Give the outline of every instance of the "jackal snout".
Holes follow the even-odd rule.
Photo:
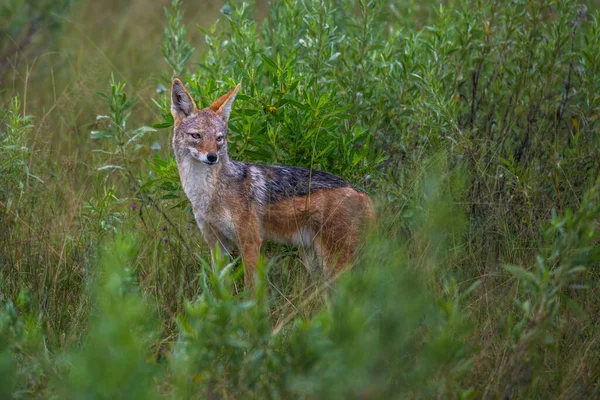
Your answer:
[[[193,148],[189,148],[190,152],[190,153],[194,159],[208,165],[213,165],[218,163],[219,161],[219,156],[217,153],[211,152],[203,152],[197,149]]]
[[[192,156],[205,164],[210,165],[217,164],[220,158],[218,154],[222,154],[226,153],[226,148],[224,148],[224,139],[222,133],[212,134],[209,132],[205,132],[205,134],[201,135],[200,142],[191,149]]]

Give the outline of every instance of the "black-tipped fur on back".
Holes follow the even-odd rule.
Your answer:
[[[360,192],[363,192],[356,188],[351,184],[337,176],[323,171],[294,166],[265,165],[261,164],[250,164],[241,162],[231,161],[236,177],[240,180],[250,179],[255,190],[253,194],[260,203],[267,204],[271,204],[295,196],[303,196],[323,190],[347,187],[352,188]]]
[[[320,190],[331,189],[345,187],[353,187],[352,185],[341,178],[332,174],[323,171],[293,166],[278,166],[260,165],[259,168],[264,171],[265,176],[268,183],[268,203],[275,202],[291,196],[304,196]]]

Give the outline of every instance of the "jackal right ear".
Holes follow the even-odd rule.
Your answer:
[[[179,125],[185,118],[191,114],[196,110],[196,106],[192,98],[187,91],[179,79],[173,79],[171,96],[172,97],[171,112],[173,116],[175,126]]]
[[[237,84],[235,88],[230,91],[213,102],[209,107],[212,110],[219,116],[221,116],[226,123],[227,123],[232,107],[232,105],[235,99],[241,84]]]

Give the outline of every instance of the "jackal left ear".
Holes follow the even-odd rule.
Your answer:
[[[236,96],[241,84],[238,84],[234,89],[219,98],[210,105],[209,108],[214,111],[217,115],[221,116],[226,122],[228,121],[232,106]]]
[[[177,125],[196,110],[196,106],[194,101],[185,88],[182,83],[179,79],[174,79],[172,85],[172,90],[171,95],[172,99],[171,110],[174,120],[176,126]]]

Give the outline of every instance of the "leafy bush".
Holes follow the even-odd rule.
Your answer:
[[[0,393],[3,398],[8,398],[12,395],[29,391],[34,392],[45,384],[44,368],[47,364],[45,358],[40,357],[41,347],[41,315],[29,314],[29,304],[30,298],[28,293],[25,291],[20,293],[16,308],[11,300],[0,297]],[[21,313],[17,312],[17,308],[21,308]]]
[[[179,339],[173,349],[173,359],[172,366],[177,385],[177,393],[180,398],[200,398],[220,396],[230,392],[232,396],[277,398],[278,386],[272,379],[280,365],[278,352],[271,342],[271,324],[268,317],[266,277],[264,267],[258,267],[258,283],[252,300],[233,294],[234,283],[232,271],[234,264],[226,264],[226,259],[217,256],[214,265],[206,267],[203,271],[203,292],[199,298],[187,305],[185,314],[178,318]]]
[[[0,200],[2,200],[6,209],[18,208],[21,197],[31,179],[44,183],[39,178],[31,173],[29,168],[29,164],[31,156],[31,150],[27,147],[28,141],[27,135],[33,126],[31,122],[34,117],[21,115],[21,102],[19,97],[13,97],[8,111],[0,110],[0,120],[4,122],[4,128],[0,133],[0,173],[2,177],[0,181]]]
[[[156,397],[156,389],[151,384],[158,369],[148,359],[148,351],[156,334],[156,328],[152,321],[152,314],[140,297],[135,281],[135,263],[136,241],[132,238],[118,238],[107,246],[102,253],[99,271],[90,283],[92,290],[91,296],[95,303],[92,313],[89,330],[80,349],[67,356],[69,368],[67,372],[69,376],[62,384],[64,397],[71,398],[113,399],[117,398],[128,399],[132,398],[149,399]]]
[[[526,285],[524,299],[518,299],[517,303],[521,309],[521,320],[514,324],[512,334],[514,345],[513,353],[506,367],[510,376],[505,389],[505,397],[510,397],[513,388],[522,376],[528,355],[534,352],[537,346],[554,346],[556,342],[556,335],[560,333],[561,311],[562,306],[569,307],[578,317],[586,314],[570,296],[576,290],[587,289],[586,278],[591,272],[589,268],[596,266],[600,260],[600,248],[597,243],[599,239],[597,221],[600,214],[600,181],[585,194],[579,209],[575,212],[567,211],[565,216],[561,217],[554,215],[544,235],[544,239],[548,244],[536,258],[536,267],[533,272],[521,267],[506,266],[507,270]]]

